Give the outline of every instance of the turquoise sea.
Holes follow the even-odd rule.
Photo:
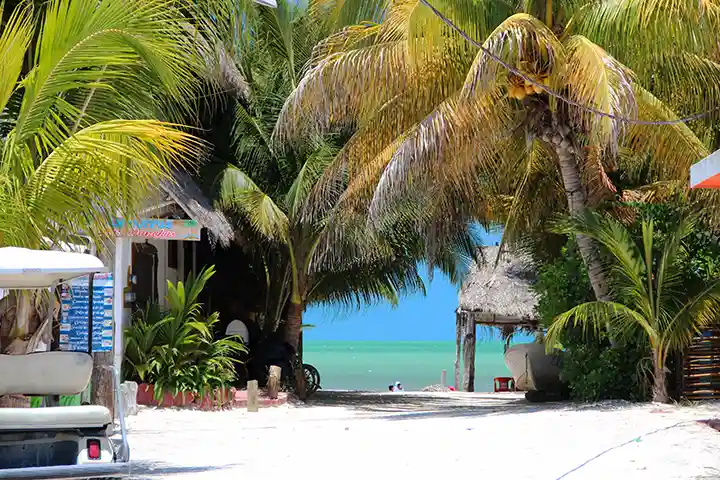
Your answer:
[[[320,372],[322,389],[329,389],[381,391],[387,390],[388,385],[397,381],[401,382],[406,390],[418,390],[426,386],[440,383],[442,369],[447,370],[447,383],[452,386],[454,379],[455,342],[380,342],[304,341],[304,362],[314,365]],[[476,349],[476,372],[475,387],[476,391],[492,391],[492,378],[500,376],[509,376],[503,357],[503,342],[496,340],[479,340]]]

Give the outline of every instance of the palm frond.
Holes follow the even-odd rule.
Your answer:
[[[581,304],[556,317],[546,333],[545,341],[548,351],[552,350],[556,344],[560,343],[561,335],[571,327],[580,327],[585,334],[600,335],[605,329],[607,324],[611,325],[612,331],[619,335],[632,336],[639,327],[650,337],[653,344],[657,344],[660,339],[657,331],[648,322],[644,315],[620,303],[598,301]]]
[[[514,117],[506,98],[496,91],[485,96],[463,101],[452,97],[443,103],[409,132],[385,169],[380,179],[370,207],[371,215],[377,217],[391,201],[416,186],[415,182],[421,181],[428,185],[435,181],[457,181],[462,185],[461,179],[471,180],[474,176],[471,172],[491,162],[498,151],[499,140],[507,135],[512,127]],[[436,167],[451,153],[457,161],[445,166],[452,168],[440,169]]]
[[[4,110],[17,86],[17,82],[21,72],[26,53],[34,35],[33,16],[30,8],[26,5],[18,5],[4,24],[0,38],[0,80],[0,111]],[[4,14],[4,9],[0,7],[0,15]]]
[[[109,234],[109,221],[118,211],[132,218],[159,180],[171,181],[171,170],[198,156],[203,146],[197,139],[166,124],[155,121],[119,121],[103,122],[83,129],[60,143],[27,178],[25,183],[15,180],[10,183],[10,188],[2,192],[2,198],[8,202],[0,206],[0,222],[3,226],[5,244],[39,247],[43,236],[61,239],[80,231],[100,240]]]
[[[650,160],[653,177],[657,180],[675,180],[682,189],[688,184],[690,166],[710,153],[707,149],[687,125],[682,123],[667,125],[641,125],[635,124],[630,126],[626,143],[636,157],[642,158],[646,155]],[[636,84],[634,88],[638,106],[638,116],[646,120],[669,120],[678,118],[675,114],[657,98]]]
[[[161,0],[121,2],[105,1],[98,3],[91,0],[54,0],[46,7],[45,17],[38,41],[36,67],[33,72],[23,83],[26,90],[25,99],[18,121],[18,140],[23,140],[39,128],[58,94],[87,85],[94,88],[107,87],[109,80],[128,77],[139,62],[179,101],[192,92],[187,88],[192,82],[193,73],[188,68],[192,58],[191,37],[183,25],[183,17],[170,1]],[[132,96],[133,91],[123,91],[122,95]]]
[[[337,154],[337,149],[327,143],[323,143],[311,153],[306,158],[304,163],[299,171],[286,195],[286,202],[290,216],[299,219],[303,210],[305,210],[310,192],[319,179],[325,172],[335,159]]]
[[[563,66],[562,73],[556,84],[567,88],[571,99],[581,105],[588,106],[600,111],[625,118],[634,118],[638,114],[633,87],[633,73],[599,47],[582,35],[573,35],[564,42],[567,53],[567,61]],[[589,144],[597,146],[603,146],[615,150],[625,125],[608,117],[601,117],[582,109],[570,106],[570,115],[580,129],[590,132]]]
[[[229,164],[223,174],[220,189],[220,204],[225,208],[235,210],[247,218],[254,229],[269,240],[287,243],[289,239],[289,223],[288,218],[282,209],[266,194],[240,169]]]
[[[654,309],[650,301],[650,293],[645,283],[646,276],[651,266],[646,264],[643,255],[624,226],[612,218],[590,210],[586,210],[566,219],[558,220],[553,227],[559,233],[587,235],[600,243],[615,259],[616,265],[612,270],[617,279],[615,287],[621,297],[632,304],[635,309],[642,312],[648,318],[652,318]]]
[[[494,30],[483,43],[484,47],[498,57],[527,74],[537,77],[554,75],[558,66],[564,63],[565,52],[562,45],[553,32],[538,19],[528,14],[520,13],[509,17]],[[509,72],[496,61],[480,50],[468,73],[463,90],[463,96],[470,97],[477,93],[481,94],[494,89],[497,85],[506,83]]]
[[[715,0],[703,0],[696,2],[689,2],[682,0],[672,0],[660,2],[655,0],[613,0],[599,3],[589,3],[583,8],[577,10],[572,22],[572,30],[586,36],[594,42],[605,47],[624,63],[633,68],[643,62],[661,59],[669,52],[682,51],[694,54],[708,54],[717,48],[716,32],[720,29],[720,7]]]

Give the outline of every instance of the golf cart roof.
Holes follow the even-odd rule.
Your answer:
[[[107,271],[102,262],[97,257],[87,254],[45,250],[35,250],[12,247],[0,248],[0,288],[7,289],[26,289],[51,287],[59,283],[80,276],[92,273],[98,273]]]

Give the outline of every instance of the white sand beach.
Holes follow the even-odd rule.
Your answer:
[[[249,413],[244,410],[214,412],[144,409],[129,419],[130,441],[138,478],[231,479],[257,475],[265,477],[290,475],[313,479],[410,477],[417,478],[447,478],[458,475],[490,479],[720,479],[720,432],[696,421],[720,416],[720,404],[677,406],[613,402],[585,405],[562,403],[528,404],[520,394],[413,393],[379,393],[319,392],[309,405],[287,405]]]

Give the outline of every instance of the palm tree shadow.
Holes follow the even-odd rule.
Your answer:
[[[400,394],[358,391],[320,391],[310,399],[307,406],[341,407],[356,411],[361,415],[366,414],[375,418],[394,421],[428,418],[477,417],[494,415],[527,414],[544,411],[565,410],[590,410],[609,411],[627,406],[627,402],[602,402],[594,404],[583,404],[568,402],[529,403],[521,393],[500,394],[484,393],[434,393],[416,392]]]

